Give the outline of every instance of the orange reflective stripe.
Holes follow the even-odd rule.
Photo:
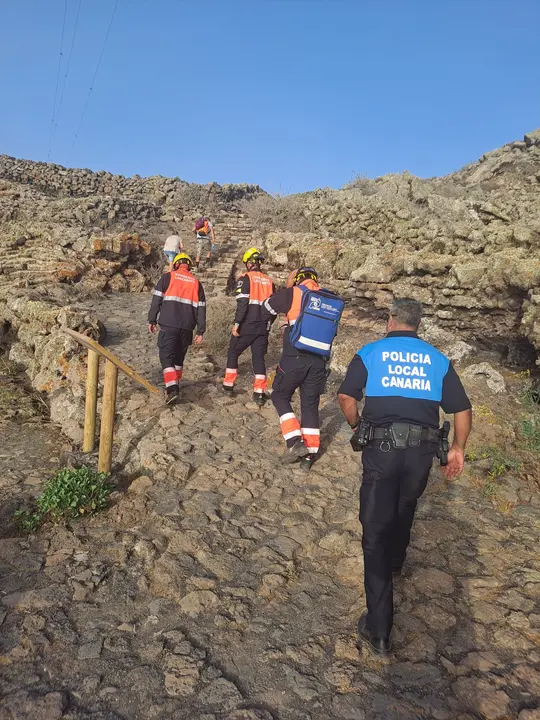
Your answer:
[[[254,380],[254,392],[263,393],[267,390],[267,379],[266,375],[255,375]]]
[[[286,413],[280,417],[281,431],[285,440],[295,436],[301,436],[300,424],[294,414],[295,413]]]
[[[293,301],[290,309],[286,316],[287,321],[292,325],[296,320],[300,312],[303,293],[299,286],[295,286],[293,289]],[[299,284],[311,290],[317,290],[321,288],[315,281],[308,279]]]
[[[313,428],[301,428],[302,438],[305,446],[308,451],[313,453],[318,451],[320,447],[320,430]]]
[[[225,377],[223,383],[227,387],[233,387],[238,375],[238,369],[233,369],[227,368],[225,373]]]
[[[271,279],[263,273],[259,271],[251,271],[247,273],[250,280],[250,294],[249,298],[250,302],[253,301],[257,304],[261,304],[272,295],[272,288],[273,284]]]
[[[163,370],[163,375],[165,386],[168,387],[177,384],[177,370],[173,367],[168,367]]]

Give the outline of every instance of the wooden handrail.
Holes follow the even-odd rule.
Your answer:
[[[127,365],[119,358],[104,347],[91,338],[68,328],[64,328],[64,331],[84,346],[95,351],[98,355],[102,356],[117,366],[117,368],[141,385],[150,392],[159,393],[160,389],[148,381]]]
[[[104,357],[106,361],[99,448],[98,465],[98,471],[110,473],[112,462],[112,453],[118,370],[141,385],[151,393],[160,393],[159,389],[140,375],[116,356],[91,338],[68,328],[63,328],[66,333],[82,345],[88,349],[88,362],[86,386],[85,418],[83,448],[83,452],[92,452],[95,444],[97,398],[99,377],[99,363],[100,357]]]

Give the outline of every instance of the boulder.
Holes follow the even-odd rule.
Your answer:
[[[506,385],[503,376],[488,363],[483,361],[482,363],[471,365],[461,372],[462,381],[471,380],[471,381],[480,379],[486,382],[487,386],[493,393],[498,394],[504,393],[506,390]]]
[[[535,146],[540,147],[540,128],[539,128],[525,135],[524,138],[525,145],[528,147]]]

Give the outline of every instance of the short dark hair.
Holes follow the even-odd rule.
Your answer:
[[[391,305],[389,313],[391,317],[393,317],[400,323],[416,330],[420,324],[422,316],[422,306],[420,302],[411,298],[394,298]]]

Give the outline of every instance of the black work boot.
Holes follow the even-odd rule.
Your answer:
[[[227,395],[231,396],[232,398],[234,391],[234,386],[232,386],[222,385],[223,392]]]
[[[268,395],[264,393],[253,392],[252,398],[255,403],[260,407],[263,407],[268,399]]]
[[[178,387],[167,388],[166,406],[171,406],[177,404],[180,398],[179,390]]]
[[[316,454],[312,453],[301,457],[300,462],[300,469],[305,472],[309,472],[312,466],[316,459]]]
[[[358,623],[358,631],[359,639],[356,645],[359,650],[362,643],[365,643],[374,654],[381,656],[387,656],[391,650],[391,644],[389,638],[377,638],[373,636],[367,627],[367,612],[360,619]]]
[[[301,458],[308,454],[307,450],[301,438],[297,436],[292,444],[286,448],[282,456],[282,462],[286,464],[293,463],[297,461]]]

